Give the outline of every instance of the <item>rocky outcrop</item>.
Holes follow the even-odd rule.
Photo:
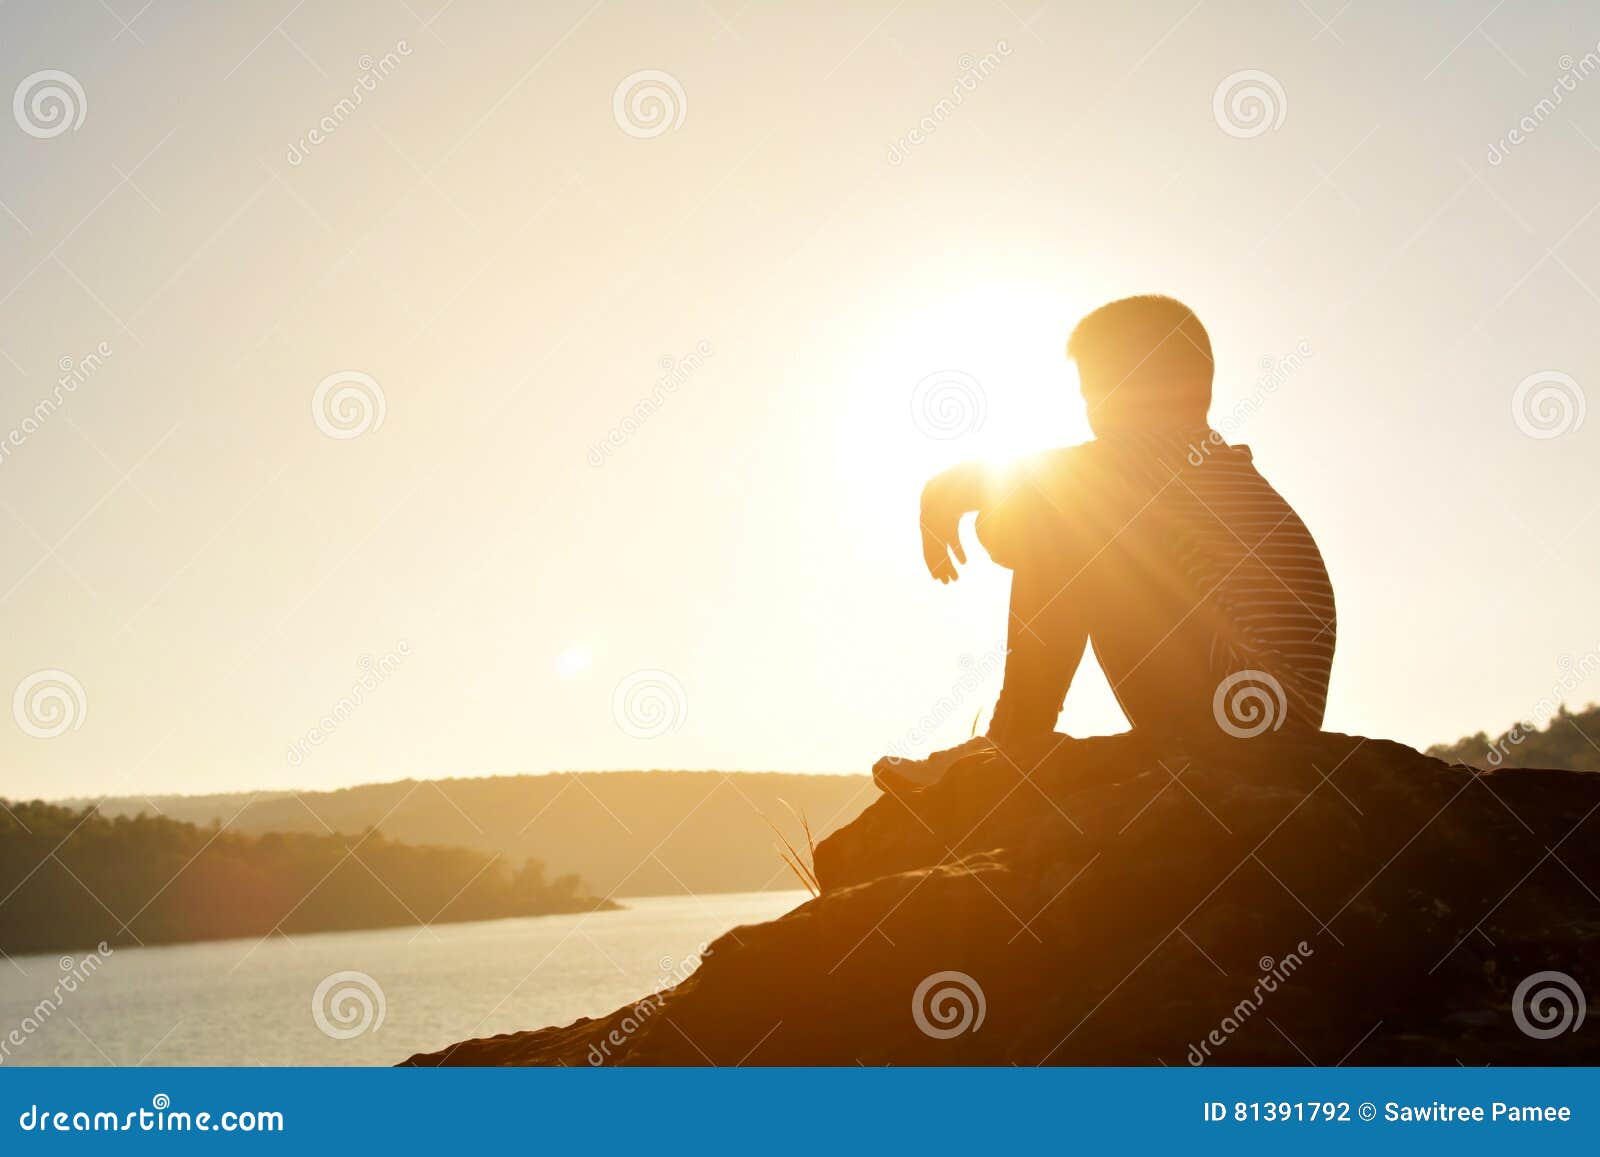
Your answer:
[[[1336,1064],[1559,1064],[1600,1062],[1600,1025],[1581,1026],[1585,1000],[1600,990],[1600,775],[1532,769],[1484,773],[1445,764],[1391,742],[1333,734],[1299,737],[1271,734],[1252,739],[1161,746],[1130,735],[1065,742],[1033,768],[991,754],[963,760],[941,784],[906,800],[885,796],[816,849],[821,895],[778,920],[729,932],[684,983],[598,1020],[465,1042],[408,1064]]]

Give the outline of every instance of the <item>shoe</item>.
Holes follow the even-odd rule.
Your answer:
[[[925,759],[915,760],[892,756],[881,757],[873,766],[874,785],[886,793],[900,793],[925,789],[941,781],[950,769],[961,760],[970,756],[998,750],[995,744],[985,736],[977,736],[955,747],[934,753]]]

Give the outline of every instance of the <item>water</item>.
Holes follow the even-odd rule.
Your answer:
[[[46,1016],[36,1018],[36,1006],[55,992],[65,966],[83,972],[86,954],[26,956],[0,962],[0,1065],[386,1065],[472,1037],[569,1023],[578,1017],[600,1015],[688,975],[702,946],[736,925],[765,921],[798,905],[804,892],[629,898],[621,911],[308,935],[115,950]],[[315,1014],[312,999],[325,979],[342,972],[369,976],[335,979]],[[381,991],[382,1025],[360,1031],[363,1022],[374,1020]]]

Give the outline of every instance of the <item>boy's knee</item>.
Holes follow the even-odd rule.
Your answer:
[[[986,513],[980,513],[974,524],[975,532],[979,542],[994,563],[1002,567],[1015,570],[1018,561],[1012,536],[1006,533],[1003,520]]]

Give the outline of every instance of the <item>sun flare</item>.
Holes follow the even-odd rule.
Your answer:
[[[1018,283],[957,294],[948,300],[921,300],[890,317],[872,322],[881,335],[851,366],[863,410],[844,435],[853,441],[845,456],[859,492],[898,506],[936,472],[962,461],[980,460],[997,466],[1034,451],[1081,442],[1091,436],[1075,370],[1065,354],[1065,339],[1081,310],[1076,302],[1040,286]]]

